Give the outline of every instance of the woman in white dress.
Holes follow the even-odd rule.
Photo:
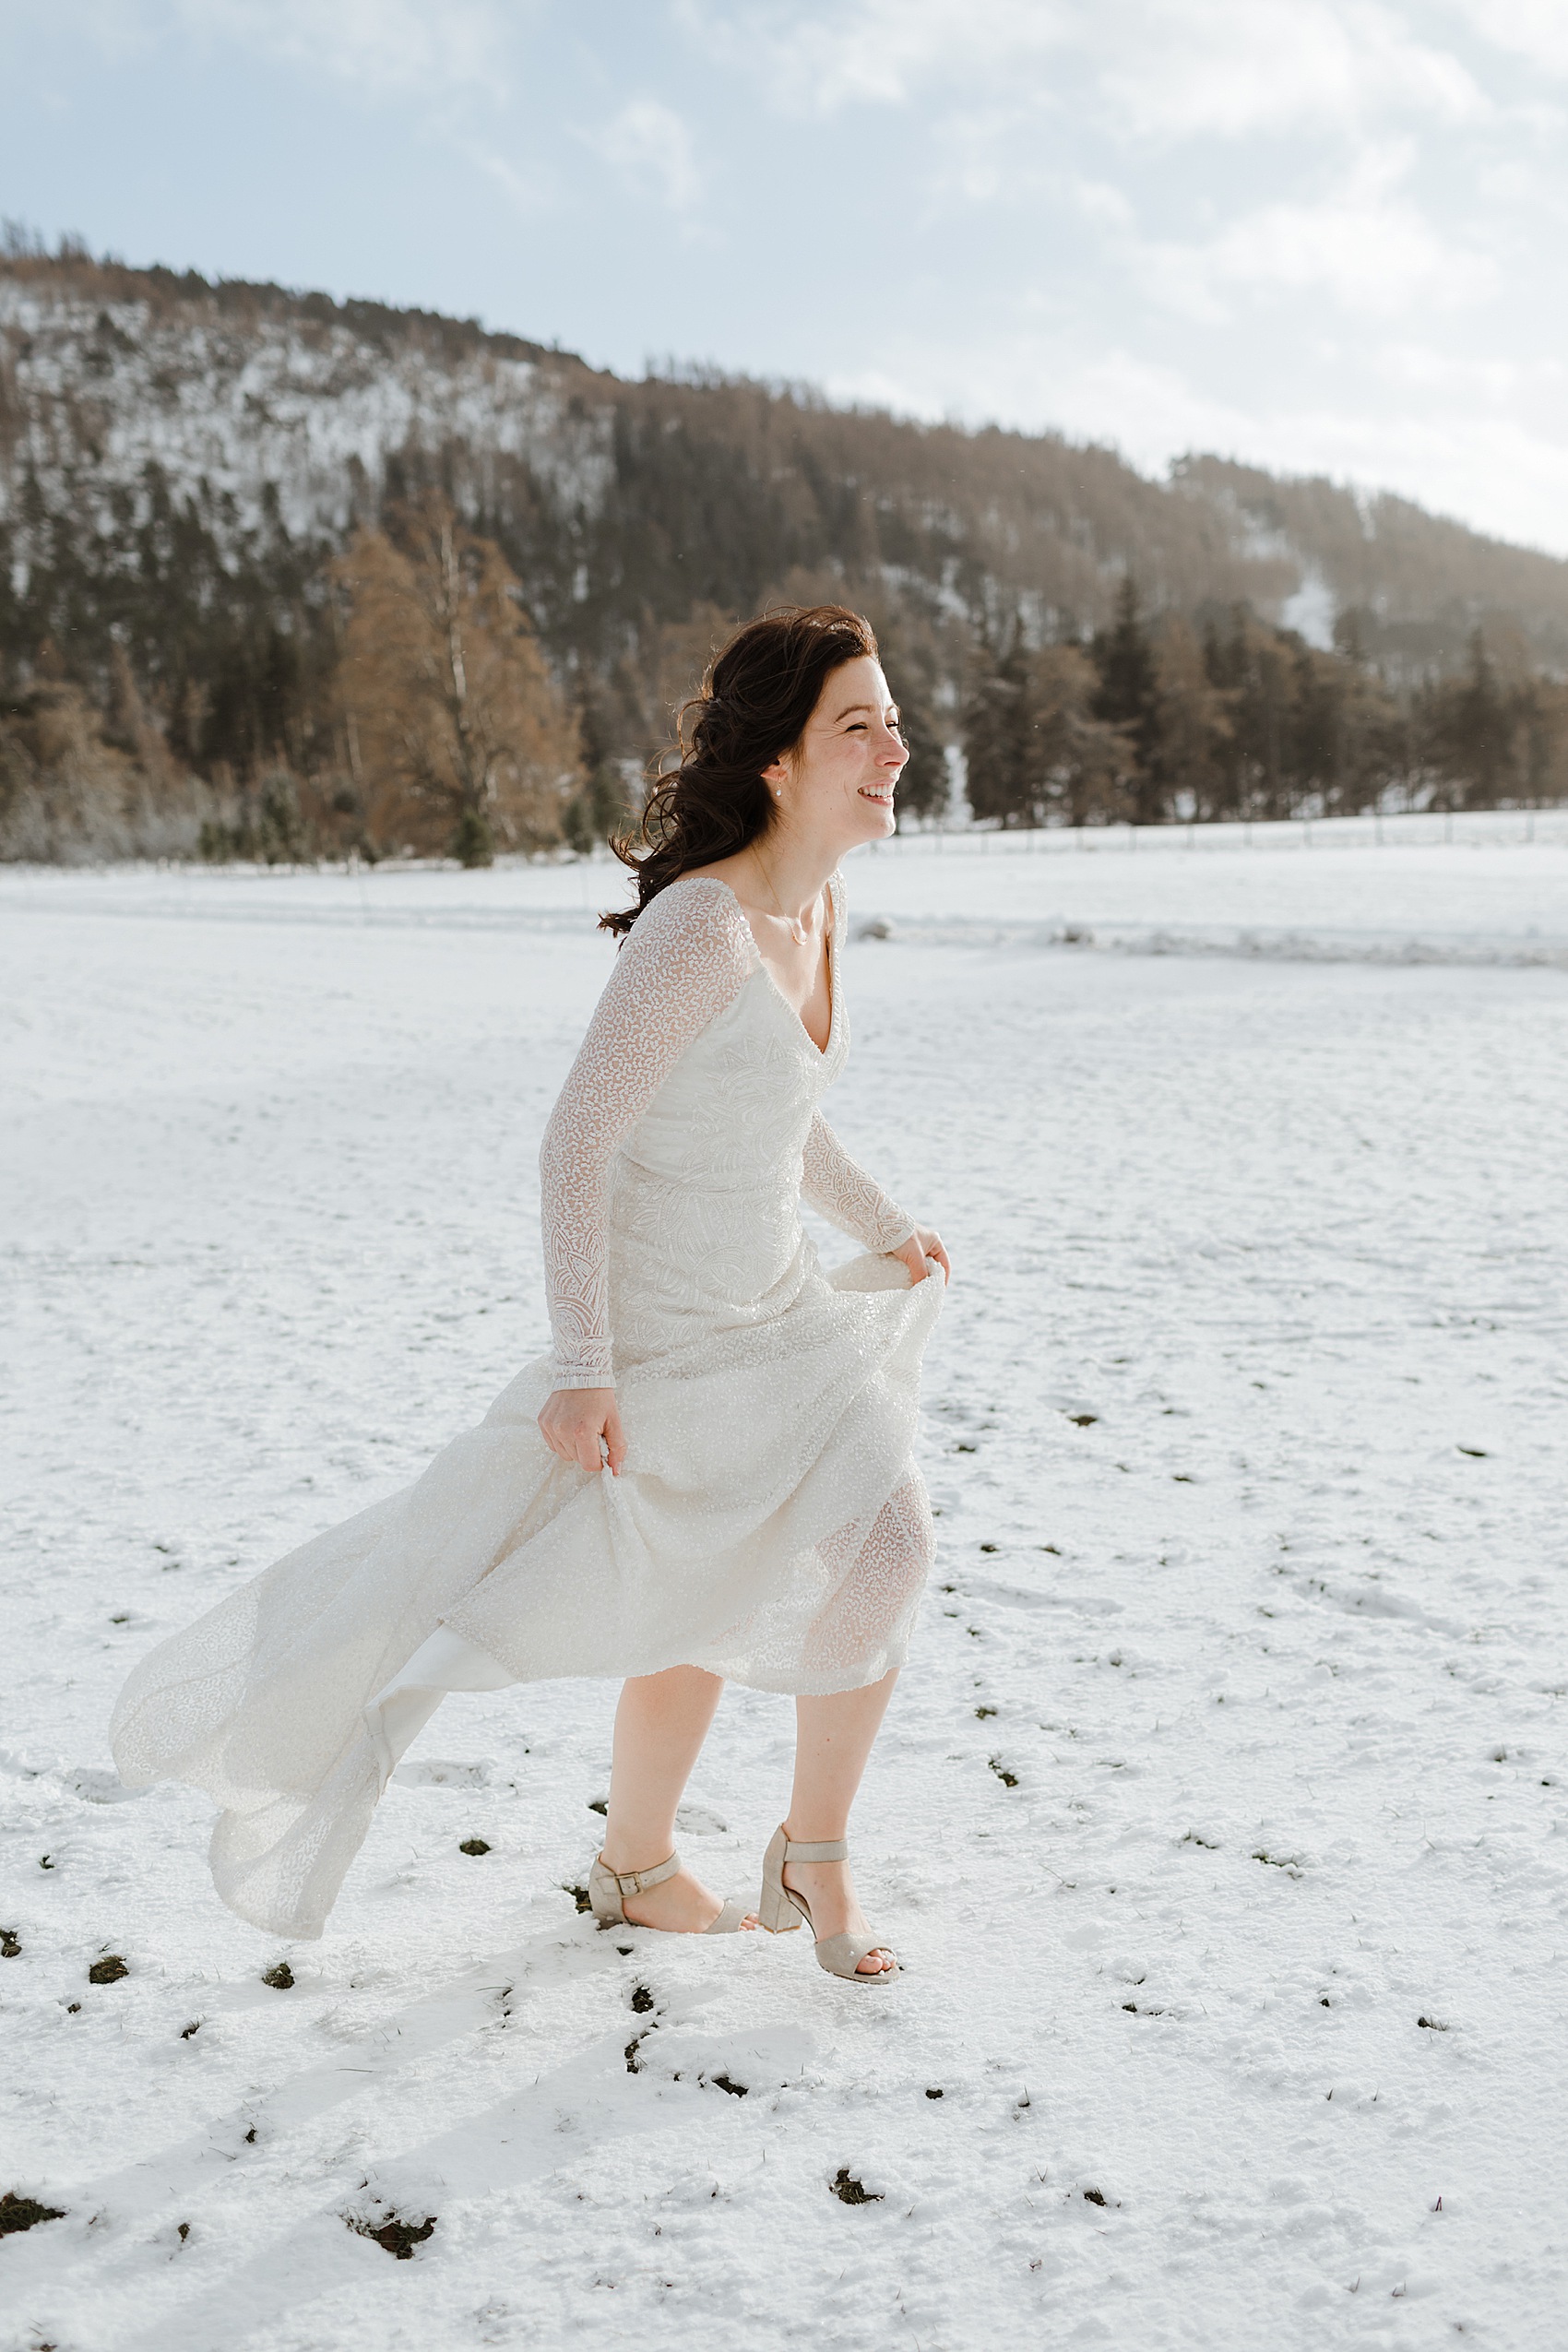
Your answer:
[[[220,1802],[210,1857],[217,1891],[240,1915],[279,1934],[317,1936],[397,1760],[446,1693],[566,1675],[623,1676],[603,1849],[589,1877],[599,1917],[680,1933],[811,1925],[821,1965],[861,1983],[885,1983],[897,1965],[858,1908],[844,1844],[849,1810],[906,1649],[933,1549],[930,1507],[911,1455],[921,1352],[950,1270],[940,1239],[897,1207],[843,1152],[816,1105],[847,1056],[841,854],[894,830],[893,792],[908,755],[869,625],[841,607],[777,612],[740,630],[712,663],[677,766],[655,788],[637,843],[619,846],[637,879],[637,907],[602,920],[625,941],[547,1130],[541,1153],[542,1220],[553,1352],[523,1369],[481,1424],[447,1445],[416,1485],[304,1545],[153,1652],[128,1680],[111,1726],[115,1759],[128,1786],[178,1777]],[[768,1848],[756,1916],[708,1892],[674,1854],[674,1812],[727,1680],[796,1695],[799,1740],[790,1811]],[[799,1219],[802,1197],[861,1242],[866,1254],[825,1275]]]

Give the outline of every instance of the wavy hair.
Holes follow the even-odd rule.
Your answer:
[[[845,606],[777,608],[739,628],[710,660],[698,693],[677,714],[677,743],[657,760],[640,825],[612,839],[609,846],[637,876],[636,905],[601,914],[599,926],[624,936],[658,893],[689,872],[736,853],[768,831],[776,807],[761,771],[797,748],[830,674],[849,660],[879,653],[870,623]]]

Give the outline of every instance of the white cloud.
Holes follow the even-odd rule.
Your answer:
[[[1113,230],[1131,232],[1135,228],[1136,217],[1134,207],[1124,189],[1105,179],[1081,177],[1072,182],[1071,195],[1083,216]]]
[[[1391,341],[1381,344],[1369,357],[1381,380],[1402,394],[1432,393],[1472,408],[1483,403],[1501,408],[1511,402],[1549,402],[1561,410],[1568,386],[1568,362],[1554,355],[1526,362],[1500,351],[1448,351],[1423,343]]]
[[[1476,34],[1503,51],[1524,58],[1550,73],[1568,79],[1568,11],[1560,0],[1455,0],[1459,14]]]
[[[1313,125],[1352,133],[1370,119],[1413,114],[1451,122],[1475,119],[1488,111],[1487,101],[1468,71],[1451,53],[1415,37],[1393,10],[1360,0],[1115,0],[1084,25],[1082,45],[1097,77],[1109,117],[1125,135],[1143,137],[1248,137],[1293,125]]]
[[[160,62],[177,42],[244,114],[285,122],[297,90],[346,111],[364,97],[382,110],[388,218],[411,141],[434,149],[466,241],[465,300],[497,319],[632,366],[654,339],[765,374],[820,374],[839,393],[1113,439],[1147,467],[1189,445],[1392,484],[1496,529],[1568,546],[1568,371],[1555,327],[1568,290],[1568,0],[600,0],[591,13],[540,0],[55,0],[34,85],[62,113],[99,77],[140,75],[143,110],[158,105]],[[303,228],[288,274],[322,276],[432,294],[377,238],[378,206],[367,199],[362,225]],[[697,241],[740,252],[758,231],[772,240],[767,272],[661,270],[663,256]],[[475,188],[491,215],[550,213],[549,236],[469,238]],[[125,209],[107,162],[95,226]],[[267,221],[239,237],[249,269]]]
[[[1496,274],[1486,257],[1462,246],[1393,190],[1414,159],[1408,148],[1369,149],[1357,159],[1342,183],[1315,200],[1282,200],[1242,214],[1205,244],[1151,244],[1140,248],[1135,264],[1146,291],[1197,317],[1217,318],[1227,315],[1227,296],[1320,293],[1350,311],[1380,315],[1419,304],[1455,307],[1472,303],[1490,291]]]
[[[677,12],[696,39],[731,63],[749,68],[779,102],[802,113],[829,115],[853,104],[905,105],[933,76],[949,84],[986,83],[1029,59],[1045,59],[1070,38],[1075,7],[1047,0],[858,0],[813,14],[793,0],[756,0],[739,9],[710,0],[678,0]]]
[[[703,184],[687,123],[663,101],[645,96],[630,101],[599,129],[585,136],[589,147],[618,168],[632,186],[643,193],[651,185],[667,207],[679,213],[692,210],[702,194]]]
[[[908,106],[921,96],[984,89],[1010,101],[1047,101],[1086,82],[1105,128],[1129,138],[1240,137],[1301,123],[1349,129],[1373,116],[1415,114],[1455,123],[1484,115],[1489,101],[1458,56],[1412,30],[1409,13],[1372,0],[853,0],[830,9],[803,7],[795,0],[756,0],[740,11],[710,0],[678,0],[678,12],[696,38],[737,65],[751,67],[774,98],[798,110],[826,115],[855,103]],[[1503,0],[1524,10],[1530,0]]]
[[[533,161],[523,167],[482,141],[458,138],[454,142],[468,160],[500,190],[517,213],[527,218],[552,209],[561,202],[562,191],[557,176],[546,165]]]

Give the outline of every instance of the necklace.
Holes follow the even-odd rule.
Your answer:
[[[809,944],[809,935],[805,927],[800,921],[788,915],[783,909],[766,866],[754,843],[751,847],[752,853],[766,885],[779,919],[785,922],[797,944],[804,946]]]

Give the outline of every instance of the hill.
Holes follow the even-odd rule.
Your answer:
[[[1298,658],[1347,656],[1403,707],[1489,662],[1494,689],[1568,671],[1568,563],[1492,540],[1403,501],[1194,456],[1152,481],[1107,448],[994,428],[971,431],[833,407],[805,389],[697,374],[628,383],[556,350],[430,313],[15,249],[0,262],[0,680],[7,702],[9,802],[43,810],[51,773],[108,761],[140,810],[126,832],[147,846],[147,809],[169,808],[169,846],[190,837],[204,793],[244,797],[270,771],[362,798],[336,685],[346,586],[333,568],[355,537],[398,536],[420,501],[445,500],[472,541],[500,552],[564,712],[576,713],[580,755],[560,791],[602,817],[623,778],[655,748],[716,631],[772,597],[850,599],[873,612],[922,742],[927,806],[946,791],[935,770],[1008,656],[1108,642],[1119,595],[1134,582],[1146,635],[1178,615],[1209,636],[1209,685],[1233,695],[1218,645],[1240,643],[1238,615]],[[1091,719],[1131,730],[1129,757],[1150,767],[1148,730],[1099,678]],[[1168,781],[1152,798],[1172,814],[1182,786]]]

